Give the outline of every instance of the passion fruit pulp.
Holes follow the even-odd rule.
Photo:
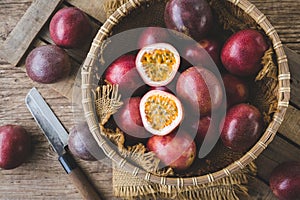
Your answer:
[[[145,83],[151,86],[164,86],[171,82],[175,76],[178,70],[180,63],[180,57],[178,52],[172,45],[165,43],[157,43],[155,44],[148,45],[141,49],[138,54],[136,58],[136,65],[138,72],[142,78]]]
[[[155,135],[166,135],[174,130],[181,122],[183,118],[183,108],[180,102],[177,97],[170,93],[159,90],[151,90],[142,97],[140,104],[140,111],[143,124],[146,130]]]

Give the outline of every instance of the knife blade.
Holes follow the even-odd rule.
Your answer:
[[[39,126],[43,131],[46,137],[53,148],[60,156],[65,152],[65,148],[67,145],[68,138],[68,134],[65,129],[60,122],[56,117],[52,111],[38,91],[34,88],[29,91],[29,92],[26,97],[26,104],[35,120]]]
[[[25,102],[27,107],[44,134],[56,153],[58,154],[58,159],[73,183],[77,188],[84,199],[101,199],[95,188],[88,180],[86,176],[79,167],[76,163],[75,160],[69,152],[67,146],[68,137],[68,133],[59,120],[55,115],[36,88],[32,88],[28,93],[25,98]]]

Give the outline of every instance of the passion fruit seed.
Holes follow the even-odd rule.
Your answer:
[[[178,115],[178,109],[176,103],[171,99],[165,96],[163,96],[159,94],[151,96],[146,100],[145,107],[145,112],[147,121],[151,124],[152,128],[157,130],[161,130],[172,123],[177,117]]]
[[[141,62],[145,71],[145,72],[150,79],[154,81],[163,81],[167,79],[172,72],[173,70],[173,66],[176,62],[176,60],[174,54],[170,50],[166,49],[154,49],[156,50],[145,52],[141,58]]]

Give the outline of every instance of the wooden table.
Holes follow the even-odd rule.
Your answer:
[[[28,161],[16,169],[10,170],[0,170],[0,199],[79,199],[81,198],[75,187],[71,183],[57,160],[57,156],[53,151],[24,104],[24,98],[26,94],[33,86],[37,87],[68,130],[74,125],[74,118],[70,100],[63,96],[53,89],[52,85],[37,84],[29,79],[23,69],[14,67],[1,58],[0,61],[0,125],[9,124],[21,124],[32,136],[34,149],[32,155]],[[252,199],[276,199],[272,194],[268,186],[268,178],[272,169],[279,163],[291,159],[300,161],[300,119],[299,82],[300,78],[299,67],[294,63],[300,63],[300,55],[295,54],[300,52],[300,1],[283,0],[279,1],[275,0],[253,0],[252,2],[264,13],[265,13],[277,30],[284,44],[295,52],[289,50],[289,59],[292,59],[291,68],[293,79],[293,86],[291,102],[285,119],[275,139],[271,144],[256,161],[258,168],[258,174],[255,180],[250,183],[254,189],[250,191]],[[11,32],[33,1],[29,0],[16,1],[10,0],[0,0],[0,41],[2,44],[10,32]],[[79,163],[105,199],[114,199],[112,191],[112,170],[109,164],[104,164],[100,162],[89,162],[78,160]],[[75,2],[70,0],[69,3]]]

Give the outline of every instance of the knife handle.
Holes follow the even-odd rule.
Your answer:
[[[84,200],[90,200],[102,200],[101,199],[95,187],[91,184],[87,178],[87,177],[76,163],[75,159],[72,156],[72,155],[67,152],[60,156],[59,159],[60,163],[61,163],[68,175],[72,182],[76,187],[79,191]]]

